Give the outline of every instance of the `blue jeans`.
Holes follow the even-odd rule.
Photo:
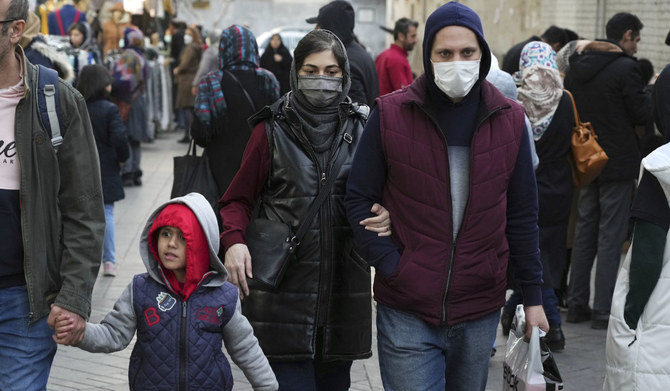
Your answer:
[[[484,390],[487,382],[489,362],[491,351],[496,335],[499,310],[475,320],[450,326],[433,326],[412,314],[393,309],[377,304],[377,337],[380,368],[383,385],[386,391],[430,391],[461,390],[465,391]]]
[[[344,391],[349,390],[350,384],[350,371],[352,364],[351,360],[325,362],[318,360],[305,360],[294,362],[276,362],[270,364],[279,384],[279,391]]]
[[[106,225],[105,229],[102,261],[116,263],[115,250],[115,236],[114,217],[113,213],[114,203],[104,204],[105,212],[105,221]]]
[[[56,352],[56,343],[52,338],[53,332],[46,323],[46,316],[29,324],[29,316],[30,310],[26,285],[0,289],[0,390],[6,391],[15,390],[45,390],[53,358]]]

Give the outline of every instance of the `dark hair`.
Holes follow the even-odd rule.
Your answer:
[[[651,79],[654,75],[654,69],[653,65],[650,60],[643,58],[637,60],[638,66],[643,79],[643,81],[645,85],[649,83]]]
[[[330,50],[332,51],[340,67],[344,73],[344,70],[347,57],[342,45],[338,42],[337,38],[331,31],[320,29],[318,30],[312,30],[300,40],[294,51],[294,62],[296,67],[296,71],[302,67],[307,56],[314,53],[318,53]]]
[[[409,18],[404,17],[397,20],[394,27],[393,32],[393,36],[394,40],[397,40],[400,33],[407,35],[411,26],[418,28],[418,22],[409,19]]]
[[[84,38],[83,39],[82,44],[86,41],[88,32],[84,25],[80,22],[74,22],[69,26],[67,31],[69,36],[69,34],[74,30],[78,31],[82,34]]]
[[[569,41],[565,29],[552,25],[542,34],[541,38],[547,43],[551,45],[557,43],[559,44],[559,48],[555,51],[559,50]]]
[[[105,88],[112,83],[112,78],[107,68],[99,64],[85,65],[80,71],[78,77],[77,89],[82,95],[86,101],[89,101],[102,98],[105,98],[109,95]]]
[[[579,38],[579,35],[574,31],[566,28],[564,30],[567,36],[567,42],[569,42],[580,39]]]
[[[644,26],[638,17],[632,14],[625,12],[620,12],[610,18],[606,25],[606,38],[617,42],[622,39],[626,31],[632,30],[632,34],[631,38],[636,38]]]
[[[9,7],[5,16],[5,20],[23,20],[27,22],[28,17],[29,5],[27,0],[11,0]],[[2,27],[2,35],[6,36],[11,23],[4,23]]]

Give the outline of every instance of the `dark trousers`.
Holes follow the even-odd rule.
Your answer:
[[[569,306],[589,306],[591,271],[594,261],[597,255],[597,262],[595,274],[595,289],[593,309],[593,318],[599,320],[608,318],[612,300],[612,296],[620,263],[622,245],[626,237],[628,226],[629,214],[634,188],[634,180],[600,183],[594,182],[580,190],[578,205],[578,218],[572,252],[569,286]]]
[[[343,361],[331,361],[325,362],[318,360],[306,360],[304,361],[270,363],[275,374],[279,384],[279,391],[345,391],[349,389],[350,385],[350,370],[353,362],[349,360]]]

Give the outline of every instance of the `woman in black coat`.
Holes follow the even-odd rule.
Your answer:
[[[288,49],[284,46],[280,34],[274,34],[271,38],[269,43],[260,59],[260,66],[272,72],[280,83],[280,95],[283,95],[290,90],[289,79],[290,71],[293,59]]]
[[[539,216],[538,220],[540,256],[542,262],[544,283],[542,287],[543,306],[550,328],[544,340],[552,351],[563,350],[565,343],[565,338],[561,328],[562,321],[558,308],[558,299],[554,290],[559,289],[566,256],[567,230],[572,194],[571,170],[568,158],[571,146],[572,129],[575,123],[572,103],[568,94],[564,91],[562,81],[556,63],[556,54],[550,46],[540,41],[534,41],[525,45],[522,51],[519,66],[520,71],[516,76],[518,86],[518,100],[523,106],[526,114],[530,121],[539,165],[536,170],[538,192]],[[521,303],[521,291],[517,288],[504,306],[501,321],[504,333],[508,332],[516,305]]]
[[[129,150],[126,130],[117,106],[109,100],[112,80],[108,70],[103,65],[89,65],[81,68],[77,88],[85,99],[96,142],[100,163],[106,225],[102,260],[105,276],[116,276],[115,239],[113,210],[114,202],[124,199],[124,193],[121,175],[121,165],[129,158]]]

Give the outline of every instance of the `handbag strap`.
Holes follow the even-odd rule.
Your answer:
[[[330,193],[330,191],[340,171],[340,169],[347,155],[348,154],[342,153],[343,146],[339,146],[337,150],[334,162],[331,168],[329,176],[324,180],[323,176],[320,181],[324,183],[302,222],[293,238],[290,239],[296,245],[300,245],[300,240],[309,228],[310,223],[313,219],[323,203]],[[349,144],[353,141],[351,135],[345,132],[342,140],[345,141]]]
[[[236,84],[243,92],[245,96],[247,101],[251,107],[253,112],[257,112],[256,107],[253,101],[247,91],[243,86],[239,80],[233,73],[226,70],[223,71],[236,83]]]
[[[578,125],[581,123],[578,112],[573,95],[572,96],[571,92],[566,89],[563,90],[568,94],[568,95],[570,98],[572,103],[575,120],[575,124]]]
[[[196,144],[194,139],[192,137],[187,150],[187,155],[194,156],[198,156],[197,153],[197,144]],[[201,156],[204,157],[206,156],[206,151],[204,147]]]

